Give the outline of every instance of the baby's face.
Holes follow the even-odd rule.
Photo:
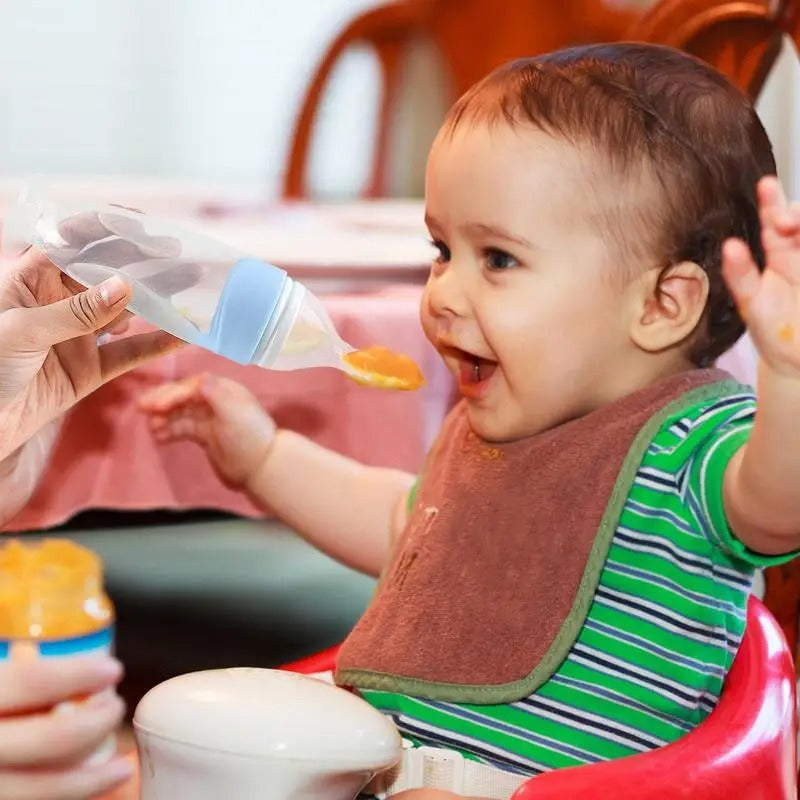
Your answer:
[[[497,442],[523,438],[580,415],[616,398],[616,370],[624,368],[634,349],[628,334],[630,318],[625,286],[611,249],[595,220],[585,158],[574,147],[531,129],[463,123],[452,138],[440,135],[432,149],[426,175],[426,212],[429,231],[439,250],[423,298],[421,313],[424,330],[457,379],[475,433]]]

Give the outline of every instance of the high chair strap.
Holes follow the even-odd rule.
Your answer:
[[[527,778],[492,766],[465,759],[460,753],[450,750],[424,746],[416,748],[404,740],[403,756],[397,766],[377,776],[363,792],[382,798],[390,797],[408,789],[431,788],[446,790],[469,797],[490,798],[494,800],[507,800]]]

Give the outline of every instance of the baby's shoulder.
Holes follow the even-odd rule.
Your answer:
[[[647,451],[649,458],[669,456],[687,459],[695,452],[733,431],[749,430],[752,426],[756,410],[756,396],[752,387],[736,384],[725,391],[703,399],[668,416],[654,434]]]

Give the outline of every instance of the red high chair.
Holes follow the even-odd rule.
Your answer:
[[[550,772],[531,779],[515,792],[512,800],[550,800],[572,798],[584,800],[771,800],[793,800],[797,798],[795,674],[793,660],[781,631],[771,614],[756,597],[749,599],[746,632],[725,684],[719,704],[704,722],[683,738],[660,749],[622,759]],[[337,647],[285,667],[294,671],[309,673],[333,669]]]

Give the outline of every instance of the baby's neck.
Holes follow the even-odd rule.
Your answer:
[[[605,386],[601,388],[594,406],[596,408],[615,402],[646,387],[670,377],[697,368],[684,354],[671,352],[653,355],[644,355],[620,366],[615,365]]]

